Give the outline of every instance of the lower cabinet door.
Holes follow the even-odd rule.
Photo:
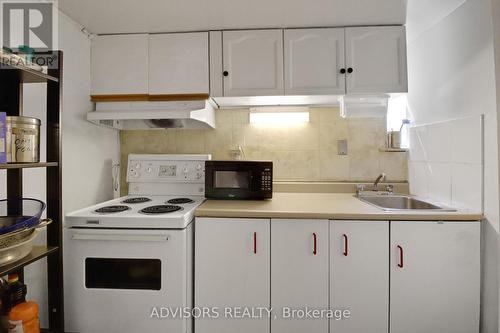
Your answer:
[[[480,222],[405,222],[391,222],[391,314],[390,333],[479,333],[480,279]]]
[[[329,225],[328,220],[298,220],[272,219],[271,224],[271,301],[273,312],[271,320],[271,333],[328,333],[328,319],[325,313],[318,318],[308,317],[307,310],[312,317],[312,310],[328,310],[329,262]]]
[[[379,333],[387,333],[389,322],[389,222],[385,221],[332,221],[330,231],[331,235],[330,242],[330,261],[331,279],[330,300],[331,308],[334,312],[334,317],[330,319],[330,333],[358,333],[362,332]],[[349,317],[345,311],[349,311]]]
[[[200,333],[269,333],[270,325],[268,316],[259,316],[259,309],[269,309],[270,305],[270,219],[196,218],[195,227],[195,308],[211,310],[208,314],[195,319],[195,332]]]

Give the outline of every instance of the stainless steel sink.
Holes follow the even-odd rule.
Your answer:
[[[456,211],[455,209],[424,201],[408,195],[388,194],[378,194],[361,194],[357,196],[360,200],[384,210],[389,211],[421,210],[440,211]]]

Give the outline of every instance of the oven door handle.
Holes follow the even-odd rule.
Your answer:
[[[72,235],[72,240],[86,240],[109,241],[135,241],[158,242],[164,242],[168,241],[170,237],[167,235],[141,235],[119,234],[100,234],[80,233],[76,233]]]

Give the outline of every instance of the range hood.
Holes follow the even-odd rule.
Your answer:
[[[204,100],[155,102],[149,101],[125,102],[100,102],[96,103],[95,111],[87,113],[87,119],[95,124],[116,129],[123,130],[157,129],[174,128],[215,128],[215,124],[214,103],[209,99]]]

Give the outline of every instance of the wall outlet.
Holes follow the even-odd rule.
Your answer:
[[[337,143],[337,147],[338,155],[348,155],[348,144],[347,140],[338,140]]]

